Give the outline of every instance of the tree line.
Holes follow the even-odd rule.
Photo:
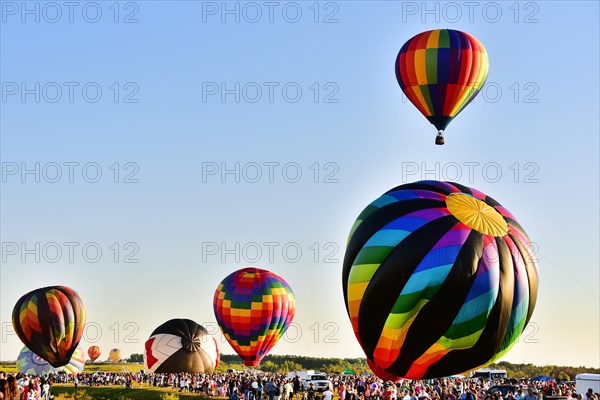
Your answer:
[[[337,374],[347,369],[352,370],[359,374],[370,371],[365,358],[323,358],[288,355],[267,355],[262,361],[259,369],[266,372],[277,372],[282,373],[299,370],[313,370],[333,374]],[[582,373],[600,373],[600,368],[592,368],[581,366],[577,367],[552,365],[546,366],[539,366],[531,364],[515,364],[503,361],[491,365],[487,368],[506,370],[508,378],[528,378],[543,375],[563,380],[574,380],[576,375]],[[217,371],[224,372],[230,369],[242,370],[245,368],[237,355],[221,354],[221,360]]]

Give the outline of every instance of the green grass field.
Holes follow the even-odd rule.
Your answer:
[[[78,390],[84,390],[92,399],[103,400],[117,400],[121,399],[142,400],[161,400],[161,396],[165,394],[174,393],[178,395],[180,400],[199,400],[205,398],[201,395],[195,394],[180,394],[176,391],[166,388],[145,387],[141,388],[135,384],[133,389],[126,389],[121,386],[114,386],[96,387],[80,386]],[[53,388],[55,395],[75,395],[77,391],[72,385],[54,385]]]
[[[144,368],[142,364],[98,364],[86,363],[84,370],[86,372],[94,372],[98,371],[109,372],[123,372],[127,371],[132,372],[136,372]],[[15,363],[2,363],[0,366],[0,370],[9,373],[14,373],[18,372]]]
[[[2,371],[8,373],[14,373],[18,372],[15,363],[0,363],[0,371]]]

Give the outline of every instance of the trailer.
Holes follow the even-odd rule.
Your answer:
[[[590,389],[592,389],[593,393],[600,394],[600,374],[595,374],[585,373],[583,374],[578,374],[575,378],[576,390],[578,394],[582,394],[584,396],[583,399],[586,400],[585,393]]]
[[[486,368],[481,369],[471,372],[470,378],[477,378],[489,380],[507,379],[507,374],[505,370],[498,370]]]
[[[292,378],[297,377],[301,380],[305,380],[309,378],[308,377],[315,374],[315,370],[297,370],[299,371],[294,371],[288,372],[287,377],[289,379],[294,379]]]

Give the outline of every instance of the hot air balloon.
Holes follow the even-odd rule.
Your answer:
[[[85,323],[85,307],[79,295],[72,289],[62,286],[55,286],[38,289],[30,292],[20,298],[13,309],[12,322],[16,333],[23,343],[33,352],[57,368],[68,364],[80,341]]]
[[[214,295],[214,313],[224,335],[232,347],[244,361],[245,366],[257,366],[263,358],[283,335],[292,321],[295,313],[295,298],[292,290],[287,282],[283,278],[271,272],[256,268],[245,268],[234,272],[225,278],[219,285]]]
[[[208,332],[205,328],[195,322],[188,319],[171,319],[154,330],[145,344],[144,359],[144,364],[147,371],[154,373],[210,373],[219,365],[219,353],[216,340]]]
[[[93,362],[100,357],[101,353],[101,350],[99,346],[92,346],[88,348],[88,355],[91,361]]]
[[[21,372],[32,375],[42,376],[50,374],[56,374],[60,372],[77,375],[83,371],[85,363],[84,351],[80,348],[77,348],[68,364],[64,366],[56,368],[51,366],[48,362],[38,356],[26,347],[23,347],[17,359],[17,368],[19,372]]]
[[[456,183],[433,181],[421,181],[394,188],[370,204],[359,216],[353,226],[349,237],[343,265],[343,289],[347,309],[354,332],[368,359],[377,367],[395,376],[411,379],[422,379],[450,376],[487,365],[506,353],[524,330],[533,312],[537,297],[538,269],[528,236],[512,214],[495,200],[479,191]]]
[[[372,361],[367,359],[367,364],[373,373],[375,375],[379,378],[385,381],[399,382],[402,378],[389,373],[378,366]]]
[[[122,356],[121,351],[120,349],[114,348],[115,349],[111,349],[108,356],[109,360],[113,363],[118,363],[122,360]]]
[[[418,34],[405,43],[397,56],[395,66],[396,77],[401,88],[407,97],[415,106],[438,130],[435,144],[444,145],[443,132],[451,121],[476,97],[486,81],[489,67],[488,56],[484,46],[475,38],[467,33],[449,29],[437,29]]]

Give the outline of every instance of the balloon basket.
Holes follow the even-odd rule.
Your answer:
[[[440,132],[436,137],[435,142],[436,145],[444,145],[445,143],[445,141],[443,136]]]

